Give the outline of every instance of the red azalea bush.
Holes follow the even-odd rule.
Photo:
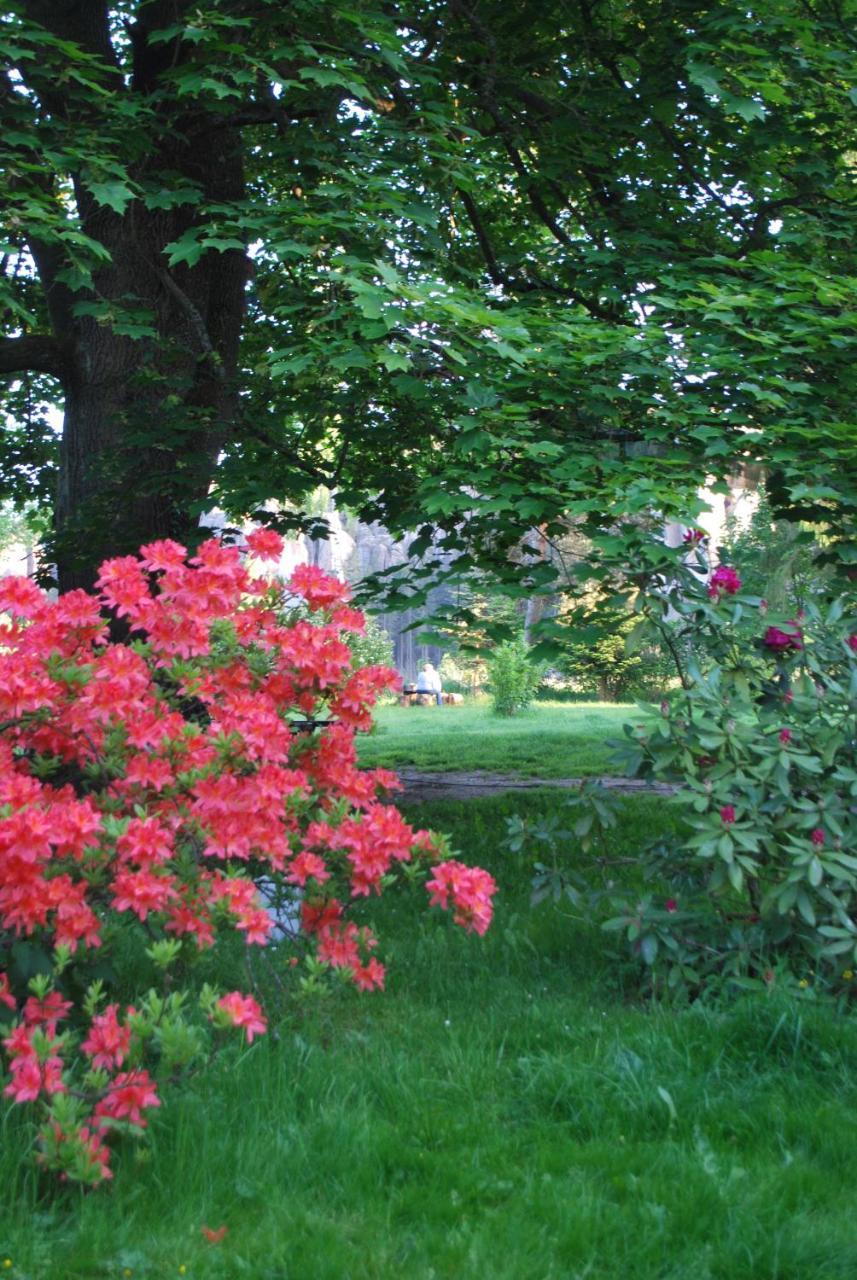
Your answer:
[[[365,626],[343,583],[305,564],[287,582],[251,571],[238,548],[210,539],[189,559],[184,547],[166,539],[102,564],[96,595],[76,590],[52,600],[26,577],[0,579],[0,738],[0,1005],[9,1010],[1,1034],[10,1072],[5,1095],[39,1109],[39,1159],[59,1175],[95,1184],[110,1176],[108,1143],[114,1132],[140,1134],[159,1099],[155,1071],[173,1072],[198,1060],[219,1033],[241,1028],[248,1042],[265,1030],[265,1016],[253,995],[190,988],[187,963],[235,931],[247,945],[265,946],[276,927],[258,888],[263,884],[277,895],[301,893],[301,926],[313,949],[312,974],[337,969],[363,991],[384,987],[384,971],[371,930],[346,919],[350,903],[432,865],[431,902],[452,909],[456,923],[482,934],[489,924],[495,883],[486,872],[443,858],[443,839],[411,828],[383,796],[398,784],[393,773],[357,769],[354,733],[369,727],[374,698],[398,679],[387,667],[354,668],[345,638]],[[139,957],[141,971],[162,970],[169,992],[141,991],[123,1008],[92,975],[93,962],[119,939]],[[279,558],[283,540],[271,530],[257,530],[246,541],[257,560]],[[284,601],[307,607],[313,620],[285,621]],[[124,631],[124,639],[111,639],[105,613]]]

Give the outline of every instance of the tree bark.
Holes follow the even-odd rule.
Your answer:
[[[102,559],[131,552],[155,537],[191,537],[209,489],[219,453],[234,428],[238,405],[236,378],[249,261],[244,250],[208,251],[194,265],[169,268],[165,248],[194,225],[195,204],[152,209],[136,199],[121,214],[95,201],[80,173],[71,175],[82,231],[108,249],[112,259],[93,274],[93,291],[71,293],[61,275],[67,264],[55,246],[31,242],[53,329],[52,336],[22,338],[0,345],[0,369],[35,368],[61,378],[65,398],[53,550],[61,590],[91,586]],[[223,117],[167,101],[130,173],[133,178],[163,173],[201,192],[202,205],[230,204],[245,196],[241,132]],[[30,15],[56,35],[94,52],[109,66],[115,65],[107,27],[107,8],[103,2],[29,0]],[[132,30],[133,91],[145,94],[158,85],[158,77],[178,56],[174,44],[149,44],[149,31],[168,25],[187,0],[154,0],[140,12]],[[146,315],[150,333],[135,338],[117,331],[116,323],[130,309]],[[42,90],[43,105],[54,117],[63,115],[62,90]],[[96,314],[81,314],[80,301],[97,303]],[[14,365],[29,353],[30,363]]]
[[[205,501],[218,455],[234,425],[237,403],[235,388],[238,346],[244,311],[245,257],[239,250],[206,254],[197,266],[168,274],[162,248],[186,230],[187,220],[161,213],[156,217],[132,206],[122,218],[107,210],[90,211],[84,222],[89,235],[99,222],[97,238],[110,247],[114,261],[95,278],[98,297],[122,305],[127,298],[153,315],[156,337],[133,338],[116,333],[110,324],[89,316],[75,319],[63,339],[71,354],[64,376],[65,403],[56,512],[56,553],[60,589],[91,585],[96,567],[104,557],[135,551],[142,543],[160,537],[187,538],[196,523],[188,510]],[[241,181],[237,152],[229,157],[222,129],[211,169],[222,191],[225,168]]]

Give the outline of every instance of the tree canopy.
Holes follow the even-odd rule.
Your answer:
[[[848,0],[763,0],[752,6],[673,0],[346,0],[122,0],[11,0],[0,27],[7,67],[0,89],[5,236],[0,371],[8,375],[7,426],[0,455],[0,497],[49,497],[56,515],[55,553],[64,585],[87,581],[101,555],[129,550],[147,536],[187,535],[212,500],[237,516],[325,483],[345,505],[394,529],[425,527],[419,552],[439,536],[469,564],[521,576],[507,554],[535,526],[549,539],[575,520],[608,552],[626,517],[690,515],[699,480],[760,463],[776,514],[828,524],[832,555],[857,564],[857,445],[850,407],[854,397],[855,6]],[[49,402],[64,405],[63,440],[57,441],[44,413]]]

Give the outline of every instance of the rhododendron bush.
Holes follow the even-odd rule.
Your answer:
[[[743,594],[739,566],[721,565],[710,571],[703,539],[694,538],[678,551],[649,578],[639,596],[640,634],[657,634],[675,656],[681,686],[665,698],[656,717],[646,713],[628,728],[631,767],[638,773],[676,784],[684,836],[641,852],[641,863],[651,887],[633,901],[615,901],[611,927],[622,931],[659,981],[698,993],[714,976],[761,983],[772,982],[779,966],[801,983],[843,989],[857,965],[857,599],[852,591],[835,598],[809,598],[795,617],[772,615],[764,600]]]
[[[412,829],[384,796],[398,785],[393,773],[357,769],[354,733],[368,727],[374,699],[398,679],[387,667],[355,668],[345,639],[365,626],[344,584],[311,566],[297,567],[287,584],[250,566],[279,558],[283,543],[275,532],[259,529],[247,539],[253,559],[216,540],[205,541],[194,556],[170,540],[103,563],[95,595],[76,590],[52,600],[25,577],[0,579],[0,1010],[8,1075],[5,1096],[38,1109],[40,1161],[61,1175],[94,1184],[110,1176],[109,1145],[114,1133],[140,1134],[159,1101],[158,1076],[189,1066],[230,1030],[251,1040],[265,1031],[265,1014],[253,994],[191,985],[188,964],[229,935],[261,948],[279,932],[261,889],[277,900],[297,897],[311,980],[336,971],[363,991],[383,988],[385,973],[371,929],[347,918],[351,904],[429,869],[429,902],[448,909],[463,928],[482,934],[489,924],[494,883],[488,873],[445,857],[443,838]],[[98,964],[119,938],[139,956],[141,973],[163,972],[163,986],[133,993],[133,1004],[115,998]],[[296,604],[309,616],[289,621]],[[50,959],[33,967],[33,953]]]

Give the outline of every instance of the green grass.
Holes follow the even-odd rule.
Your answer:
[[[396,768],[407,764],[427,770],[484,770],[550,778],[571,777],[611,772],[611,754],[606,740],[622,737],[622,724],[637,713],[632,706],[603,703],[580,703],[538,702],[520,714],[508,718],[494,715],[488,701],[445,707],[380,707],[375,732],[360,739],[360,761],[367,766]]]
[[[857,1274],[857,1237],[853,1229],[853,1187],[857,1170],[857,1025],[826,1007],[779,998],[745,998],[732,1005],[674,1010],[637,1003],[631,972],[611,955],[603,935],[549,907],[529,911],[527,863],[500,850],[505,815],[545,812],[562,799],[542,792],[419,809],[412,818],[446,828],[466,855],[489,866],[503,885],[495,924],[484,940],[464,935],[439,914],[425,915],[422,889],[370,904],[390,969],[388,993],[370,997],[344,994],[287,1015],[252,1049],[218,1061],[184,1093],[166,1090],[164,1109],[153,1121],[151,1160],[141,1163],[129,1148],[117,1156],[115,1186],[87,1196],[67,1189],[52,1199],[41,1192],[25,1152],[25,1133],[17,1109],[6,1111],[0,1144],[0,1254],[17,1280],[97,1280],[130,1271],[135,1278],[188,1276],[211,1280],[574,1280],[852,1280]],[[673,817],[660,801],[626,800],[615,852],[633,854],[641,832],[668,829]],[[206,1244],[200,1225],[230,1228],[222,1245]]]

